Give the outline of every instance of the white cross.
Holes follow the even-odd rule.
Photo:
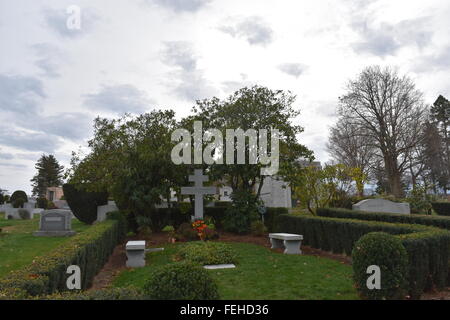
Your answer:
[[[209,181],[208,176],[203,175],[203,169],[194,169],[194,175],[189,175],[189,181],[194,182],[194,187],[181,187],[181,194],[191,195],[195,195],[195,213],[194,220],[203,219],[203,195],[210,194],[216,194],[216,187],[204,187],[203,182]]]

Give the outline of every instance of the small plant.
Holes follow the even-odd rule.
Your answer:
[[[169,242],[174,243],[176,239],[175,238],[175,228],[172,226],[168,225],[163,228],[162,231],[167,233],[168,234]]]
[[[217,286],[206,270],[201,267],[185,262],[178,262],[155,269],[152,273],[150,279],[144,284],[144,293],[149,299],[160,300],[217,300],[219,297]]]
[[[224,264],[237,263],[237,256],[233,249],[228,245],[224,243],[216,242],[211,242],[195,241],[197,242],[192,242],[182,247],[178,253],[178,258],[183,259],[195,264],[204,265]]]
[[[31,218],[31,214],[30,214],[29,210],[23,209],[19,209],[18,212],[19,215],[22,220],[30,220]]]
[[[182,223],[178,228],[175,234],[175,237],[177,240],[186,241],[198,240],[198,235],[196,231],[192,228],[191,224],[187,223]]]
[[[251,231],[252,235],[257,236],[262,236],[267,233],[267,228],[261,220],[257,220],[257,221],[252,222],[251,227]]]
[[[403,299],[406,294],[408,285],[407,281],[408,269],[408,255],[400,239],[383,232],[373,232],[367,234],[362,237],[355,243],[352,254],[352,262],[354,273],[354,278],[357,289],[363,298],[373,300],[399,299]],[[379,266],[381,273],[381,288],[370,290],[367,285],[368,273],[367,275],[367,268],[372,265]]]

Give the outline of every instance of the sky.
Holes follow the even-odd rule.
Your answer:
[[[305,127],[298,140],[314,151],[317,160],[326,162],[329,158],[326,148],[329,127],[335,122],[338,97],[345,93],[345,84],[366,67],[372,65],[392,66],[412,78],[425,97],[426,103],[432,104],[440,94],[450,98],[450,0],[322,0],[310,1],[288,0],[69,0],[0,0],[0,188],[12,191],[19,189],[31,193],[30,180],[36,172],[34,165],[42,154],[54,154],[61,164],[68,168],[72,151],[85,150],[92,133],[93,119],[98,116],[112,118],[128,113],[138,114],[157,109],[175,109],[178,118],[188,115],[196,100],[214,97],[225,98],[239,88],[258,84],[274,89],[290,90],[297,97],[294,107],[302,112],[293,122]]]

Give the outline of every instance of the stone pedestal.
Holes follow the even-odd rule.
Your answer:
[[[126,249],[127,259],[126,266],[131,268],[144,267],[145,265],[145,247],[146,245],[145,241],[128,241],[126,245]]]

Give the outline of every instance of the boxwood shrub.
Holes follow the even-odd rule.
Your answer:
[[[392,235],[382,232],[372,232],[363,236],[355,243],[352,254],[352,265],[354,273],[354,280],[358,291],[363,298],[373,300],[381,300],[404,299],[406,295],[407,289],[408,255],[400,239]],[[367,282],[368,278],[367,268],[374,265],[380,268],[380,288],[368,288]]]
[[[144,285],[144,293],[149,299],[162,300],[215,300],[219,299],[218,289],[216,284],[206,269],[196,265],[186,262],[177,262],[154,269],[149,279]]]
[[[85,231],[71,238],[70,242],[65,243],[46,255],[38,257],[29,265],[21,269],[13,271],[4,277],[0,279],[0,292],[5,292],[13,288],[30,296],[38,296],[52,294],[59,291],[63,291],[67,290],[66,285],[67,276],[66,271],[68,266],[73,265],[78,265],[81,270],[81,281],[82,289],[88,288],[91,284],[94,277],[106,262],[115,247],[124,237],[120,220],[107,220],[107,221],[93,225]]]
[[[303,215],[279,215],[278,220],[278,231],[283,232],[302,234],[304,238],[304,244],[327,251],[351,255],[355,242],[364,235],[370,232],[385,232],[396,236],[401,240],[408,253],[408,289],[411,296],[417,298],[427,289],[434,287],[441,288],[447,285],[449,266],[450,232],[438,228],[415,224],[407,224],[382,222]]]
[[[226,264],[237,263],[237,256],[232,247],[224,243],[217,242],[203,241],[198,241],[194,242],[191,242],[185,245],[179,250],[178,255],[180,258],[190,262],[194,264],[202,265]]]
[[[450,216],[450,202],[432,202],[431,204],[433,208],[434,211],[439,215],[446,216]]]

